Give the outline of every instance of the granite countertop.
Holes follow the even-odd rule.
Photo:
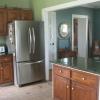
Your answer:
[[[0,54],[0,56],[4,56],[13,55],[12,53],[4,53]]]
[[[69,58],[64,58],[53,61],[51,61],[52,63],[57,64],[64,65],[61,67],[66,67],[67,68],[68,67],[80,70],[90,72],[94,74],[100,75],[100,59],[96,60],[95,60],[92,58],[86,59],[79,57],[71,57]]]

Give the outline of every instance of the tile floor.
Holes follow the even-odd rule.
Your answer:
[[[51,86],[52,88],[51,82],[47,82],[45,83],[41,83],[25,86],[24,86],[20,88],[13,86],[0,87],[0,100],[52,100],[52,90]]]

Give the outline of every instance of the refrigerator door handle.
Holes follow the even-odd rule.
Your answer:
[[[31,53],[32,43],[32,41],[31,30],[29,26],[29,53]]]
[[[32,27],[33,37],[33,45],[32,50],[34,51],[32,51],[34,55],[35,51],[35,34],[34,27]]]

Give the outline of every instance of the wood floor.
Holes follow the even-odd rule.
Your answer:
[[[20,88],[13,86],[0,87],[0,100],[52,100],[52,90],[51,86],[52,88],[51,82],[46,82],[47,83],[32,84],[34,85],[25,86]]]

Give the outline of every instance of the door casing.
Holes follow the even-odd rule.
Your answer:
[[[99,2],[100,0],[76,0],[74,1],[73,1],[66,3],[59,4],[51,7],[43,8],[42,11],[42,21],[44,21],[44,27],[45,41],[45,70],[46,68],[45,72],[46,76],[46,80],[49,80],[49,42],[48,40],[49,36],[48,38],[49,31],[49,27],[48,22],[49,18],[48,20],[49,12],[53,12],[58,10],[67,9],[80,6],[91,3]]]

